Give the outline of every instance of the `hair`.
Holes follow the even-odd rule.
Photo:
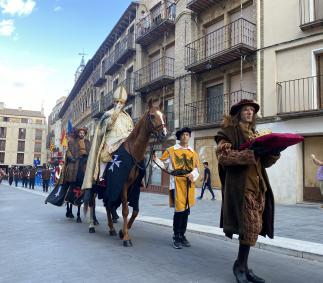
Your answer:
[[[202,163],[206,165],[208,166],[208,162],[206,161]]]
[[[239,123],[241,120],[241,114],[242,106],[241,108],[234,116],[233,114],[231,121],[232,119],[232,124],[235,126],[239,125]],[[258,114],[254,113],[253,118],[251,124],[251,126],[254,130],[256,126],[256,121],[257,115]]]

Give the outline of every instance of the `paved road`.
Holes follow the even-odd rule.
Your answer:
[[[58,208],[48,204],[44,205],[44,197],[27,192],[0,186],[0,213],[1,225],[0,248],[1,252],[0,263],[0,282],[123,282],[199,282],[235,282],[231,271],[231,267],[237,251],[237,245],[224,241],[195,234],[187,234],[193,246],[182,250],[175,250],[170,245],[171,229],[140,222],[136,222],[131,234],[135,245],[131,248],[124,248],[120,239],[108,237],[106,230],[106,221],[103,214],[98,215],[100,223],[96,234],[89,234],[85,223],[79,224],[65,218],[64,208]],[[319,263],[276,254],[255,249],[251,252],[250,265],[269,282],[322,282],[323,274],[323,265]]]

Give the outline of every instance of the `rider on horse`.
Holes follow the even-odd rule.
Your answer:
[[[100,184],[104,186],[104,174],[107,164],[112,158],[112,153],[116,151],[129,135],[133,129],[134,125],[131,117],[124,109],[127,98],[127,91],[123,86],[119,86],[115,91],[113,96],[114,102],[114,108],[104,113],[96,129],[92,143],[92,147],[89,156],[84,181],[82,187],[83,190],[92,188],[96,184]],[[117,214],[114,212],[114,219],[118,218]]]

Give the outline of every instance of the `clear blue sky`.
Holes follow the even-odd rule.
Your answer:
[[[47,116],[59,97],[67,95],[69,90],[73,87],[75,71],[82,58],[77,54],[83,51],[88,55],[84,58],[87,60],[91,58],[118,20],[131,1],[127,0],[0,0],[0,101],[5,102],[6,106],[13,108],[21,107],[32,110],[40,110],[43,101]]]

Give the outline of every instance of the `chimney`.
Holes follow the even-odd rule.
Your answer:
[[[5,106],[4,102],[0,102],[0,110],[2,110],[6,107]]]

